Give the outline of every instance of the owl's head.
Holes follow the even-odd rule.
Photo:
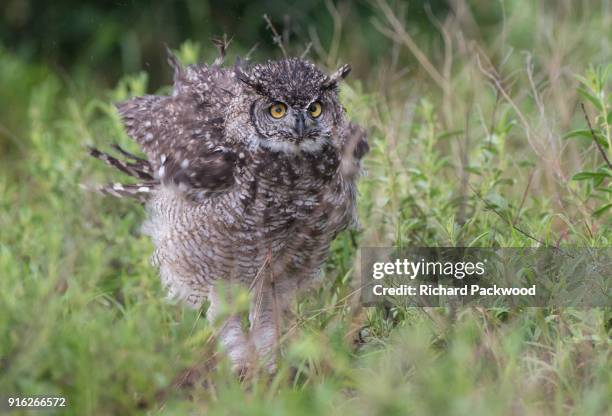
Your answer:
[[[251,144],[275,151],[290,153],[308,152],[314,153],[322,149],[326,143],[331,142],[344,118],[344,111],[338,99],[338,83],[350,72],[349,65],[344,65],[331,75],[327,75],[312,63],[302,59],[290,58],[251,66],[246,68],[237,65],[235,69],[237,79],[242,83],[241,110],[248,113],[252,132],[247,139]]]

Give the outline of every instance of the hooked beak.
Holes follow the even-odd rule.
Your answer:
[[[302,138],[305,130],[305,120],[304,116],[302,112],[298,112],[295,118],[294,132],[297,134],[298,138]]]

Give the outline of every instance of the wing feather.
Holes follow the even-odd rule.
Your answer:
[[[188,194],[200,196],[228,189],[234,182],[234,170],[236,163],[236,154],[231,150],[224,136],[224,112],[236,88],[233,72],[216,66],[196,65],[185,69],[177,68],[174,79],[174,93],[170,96],[157,96],[151,95],[134,98],[118,104],[117,107],[128,135],[137,142],[145,154],[155,173],[155,177],[163,183],[172,183]]]
[[[369,151],[369,146],[367,137],[367,133],[364,128],[352,122],[348,122],[341,136],[342,152],[341,161],[342,159],[342,172],[345,177],[351,177],[360,173],[361,171],[361,160],[365,154]]]

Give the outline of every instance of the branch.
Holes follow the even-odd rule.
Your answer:
[[[385,0],[377,0],[378,7],[384,15],[392,29],[392,30],[387,29],[382,26],[378,25],[377,29],[384,35],[392,40],[399,40],[405,45],[433,80],[437,84],[446,92],[450,91],[450,86],[448,80],[444,78],[417,45],[415,41],[406,30],[401,21],[397,18],[392,10]]]
[[[596,135],[593,129],[592,125],[585,109],[584,103],[582,102],[581,101],[580,105],[587,123],[593,139],[598,149],[606,163],[609,168],[612,169],[612,164],[608,158],[603,148],[597,139]]]
[[[272,32],[273,36],[273,43],[277,44],[281,50],[282,54],[286,59],[288,57],[287,52],[284,46],[282,37],[278,32],[275,27],[272,23],[268,15],[264,13],[263,17],[267,24],[266,27],[268,29]]]
[[[542,245],[542,246],[547,247],[548,245],[543,241],[535,237],[517,226],[511,221],[509,220],[503,215],[495,209],[481,196],[479,192],[470,185],[472,192],[477,196],[479,200],[485,204],[485,208],[490,211],[494,213],[505,222],[509,225],[515,230],[526,237],[535,241]],[[559,247],[555,245],[551,246],[559,250]]]

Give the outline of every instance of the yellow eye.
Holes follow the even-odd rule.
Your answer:
[[[276,119],[279,119],[285,116],[287,108],[285,104],[278,102],[270,106],[269,110],[272,117]]]
[[[322,106],[320,102],[316,101],[311,104],[308,108],[308,110],[313,118],[316,118],[320,116],[322,112]]]

